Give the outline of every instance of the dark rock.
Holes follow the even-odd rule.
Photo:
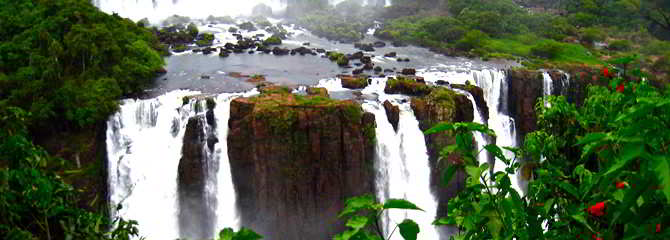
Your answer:
[[[224,46],[225,49],[230,50],[237,49],[237,46],[235,44],[231,43],[226,43]]]
[[[254,50],[250,50],[249,52],[248,50],[248,54],[253,54],[256,52]]]
[[[372,63],[371,57],[369,56],[364,56],[360,58],[360,61],[365,64],[369,64]]]
[[[374,72],[379,73],[383,71],[382,67],[378,66],[375,66],[374,68]]]
[[[320,53],[324,53],[327,51],[325,49],[319,48],[315,50],[317,51],[315,52]]]
[[[359,75],[363,73],[364,69],[362,68],[357,68],[359,69],[354,69],[352,72],[352,74],[357,75]]]
[[[404,75],[414,75],[416,74],[416,70],[412,68],[406,68],[404,69],[400,72]]]
[[[392,46],[397,47],[403,47],[407,46],[407,44],[401,41],[396,41],[398,40],[392,42]]]
[[[445,86],[449,85],[449,82],[448,82],[444,80],[437,80],[435,83],[438,85]]]
[[[374,115],[361,112],[360,105],[352,101],[339,101],[321,105],[290,105],[290,95],[276,95],[262,95],[252,98],[239,98],[232,101],[229,121],[230,131],[227,139],[232,178],[236,191],[241,224],[252,229],[265,236],[271,236],[275,239],[327,239],[345,230],[345,221],[337,215],[344,206],[344,200],[350,197],[374,193],[374,136],[367,133],[374,133]],[[272,102],[283,103],[268,106]],[[352,110],[358,114],[352,114]]]
[[[399,117],[399,113],[400,111],[398,106],[395,106],[392,104],[387,99],[383,104],[388,120],[391,124],[396,132],[397,132],[398,128]]]
[[[310,43],[309,42],[305,42],[301,45],[306,46],[310,46]]]
[[[381,41],[377,41],[375,42],[374,42],[373,46],[376,48],[382,48],[386,46],[386,43],[385,43]]]
[[[327,89],[325,88],[324,88],[311,87],[307,88],[307,94],[311,96],[319,96],[327,98],[330,98],[329,94]]]
[[[300,54],[300,55],[313,54],[313,51],[311,49],[304,47],[301,47],[291,50],[294,51]]]
[[[211,77],[207,75],[201,75],[201,79],[210,79]]]
[[[389,57],[394,58],[398,55],[397,54],[396,52],[388,52],[390,53],[387,53],[383,56],[385,57]]]
[[[371,63],[365,63],[363,67],[364,70],[372,70],[374,67],[375,66]]]
[[[417,82],[416,80],[410,77],[404,76],[399,76],[395,78],[390,78],[387,82],[385,87],[384,92],[388,94],[402,94],[414,96],[421,96],[429,94],[432,90],[432,87],[428,86],[424,83]]]
[[[385,74],[386,73],[391,73],[395,71],[392,69],[384,69]]]
[[[357,52],[353,54],[350,55],[352,56],[348,56],[350,60],[356,59],[360,59],[364,56],[363,52]]]
[[[276,55],[288,55],[290,52],[290,50],[285,48],[274,47],[272,51],[273,54]]]
[[[216,49],[211,47],[207,47],[202,49],[202,53],[205,55],[211,54],[212,52],[216,51]]]
[[[213,164],[210,160],[205,150],[207,139],[205,132],[205,121],[202,116],[197,116],[189,119],[186,128],[183,140],[182,151],[182,156],[178,165],[178,176],[177,180],[178,184],[179,220],[180,237],[195,239],[203,239],[211,237],[214,233],[215,217],[211,209],[217,202],[209,200],[214,196],[209,196],[205,188],[208,177],[211,173],[209,166]]]
[[[487,122],[489,117],[489,111],[484,95],[483,89],[480,88],[476,86],[468,84],[469,85],[457,84],[451,84],[451,87],[456,89],[460,89],[469,92],[473,97],[475,101],[475,103],[477,107],[480,111],[482,113],[484,122]]]

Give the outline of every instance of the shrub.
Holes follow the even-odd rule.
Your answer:
[[[548,40],[539,43],[531,48],[531,54],[535,56],[548,59],[552,59],[558,56],[560,51],[562,47],[561,44],[552,40]]]
[[[610,42],[608,46],[608,49],[612,50],[621,51],[625,51],[630,49],[632,45],[632,44],[630,41],[626,40],[617,40]]]
[[[349,59],[344,55],[340,55],[337,59],[337,61],[336,61],[339,66],[347,66],[349,63]]]
[[[598,28],[591,27],[589,28],[582,29],[580,36],[582,41],[591,44],[596,41],[604,41],[605,37],[605,33],[601,30]]]
[[[482,47],[484,44],[484,40],[488,39],[488,35],[478,30],[472,30],[468,32],[467,32],[464,37],[459,40],[456,44],[456,48],[461,49],[459,50],[467,51],[471,49],[478,48]]]

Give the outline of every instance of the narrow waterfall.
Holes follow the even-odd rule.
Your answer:
[[[490,138],[484,134],[479,132],[473,133],[476,143],[476,149],[480,154],[476,156],[480,165],[484,163],[490,163],[490,154],[485,150],[483,150],[486,145],[491,144]],[[466,96],[471,103],[474,111],[474,115],[473,122],[485,125],[484,118],[480,110],[477,106],[473,96],[469,92],[459,89],[451,89],[456,92]],[[491,175],[485,177],[491,181]]]
[[[547,97],[551,95],[552,95],[553,87],[553,81],[551,77],[548,72],[546,72],[546,71],[542,73],[543,77],[543,90],[544,106],[546,107],[550,107],[551,105],[548,101]]]
[[[219,94],[215,99],[214,120],[202,110],[206,108],[202,102],[191,100],[189,104],[183,104],[183,97],[200,94],[192,91],[174,91],[153,99],[143,100],[125,100],[118,111],[108,119],[107,140],[110,204],[121,208],[113,207],[111,216],[137,220],[140,226],[140,235],[149,239],[173,239],[183,237],[182,232],[197,231],[180,229],[180,217],[192,209],[181,213],[179,197],[178,172],[180,160],[183,156],[184,139],[189,119],[208,126],[200,129],[207,138],[207,144],[201,146],[207,159],[207,176],[204,180],[204,203],[213,216],[205,220],[211,224],[206,232],[213,233],[224,227],[238,228],[238,222],[235,201],[235,193],[232,182],[227,154],[227,145],[225,139],[228,131],[229,105],[232,99],[243,94]],[[244,95],[256,94],[252,91]],[[215,138],[222,139],[215,143]],[[197,216],[200,220],[204,216]]]

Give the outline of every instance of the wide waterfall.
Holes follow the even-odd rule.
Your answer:
[[[209,146],[202,145],[202,150],[206,152],[206,160],[211,166],[208,170],[212,174],[207,174],[204,187],[205,200],[202,204],[207,204],[206,215],[214,216],[202,221],[211,223],[210,229],[191,229],[204,227],[182,225],[179,220],[184,218],[202,220],[203,216],[198,215],[194,209],[180,209],[178,173],[187,124],[192,119],[206,121],[204,101],[199,101],[195,98],[184,104],[184,96],[198,96],[199,92],[187,91],[174,91],[153,99],[143,100],[125,100],[119,111],[108,119],[107,140],[110,202],[113,207],[112,216],[136,220],[140,225],[140,234],[150,239],[173,239],[203,232],[215,233],[213,231],[227,227],[237,228],[238,224],[235,200],[235,191],[233,187],[227,153],[227,145],[225,140],[219,141],[208,150]],[[208,121],[209,128],[196,129],[224,140],[228,130],[229,105],[232,98],[243,95],[256,94],[252,91],[244,94],[220,94],[215,97],[216,106],[214,112],[215,122]],[[216,126],[213,132],[211,126]]]

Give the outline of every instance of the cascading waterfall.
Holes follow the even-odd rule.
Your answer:
[[[479,154],[477,158],[480,165],[484,163],[490,163],[490,155],[485,150],[481,150],[487,145],[490,144],[490,140],[488,136],[480,132],[474,132],[473,136],[474,136],[476,143],[476,149]],[[474,111],[474,115],[473,122],[485,125],[484,118],[480,110],[477,106],[473,96],[469,92],[459,89],[451,89],[454,91],[461,94],[466,96],[471,103]],[[486,176],[487,179],[491,179],[490,176]]]
[[[107,140],[110,205],[122,207],[112,209],[112,216],[137,220],[140,227],[140,235],[149,239],[174,239],[180,237],[179,219],[178,182],[177,184],[178,167],[182,153],[183,140],[188,119],[199,114],[205,114],[195,108],[204,108],[201,103],[191,100],[190,104],[183,104],[182,97],[200,94],[197,92],[180,90],[171,92],[153,99],[143,100],[125,100],[118,111],[108,119]],[[214,144],[214,150],[208,153],[213,165],[210,169],[215,177],[206,179],[205,192],[213,202],[211,211],[216,213],[214,219],[209,219],[215,224],[216,230],[226,227],[238,228],[238,223],[235,202],[235,195],[228,161],[226,140]],[[242,94],[219,94],[215,99],[218,106],[214,109],[217,127],[215,135],[220,139],[224,139],[228,132],[229,104],[235,96],[256,94],[255,90]]]

